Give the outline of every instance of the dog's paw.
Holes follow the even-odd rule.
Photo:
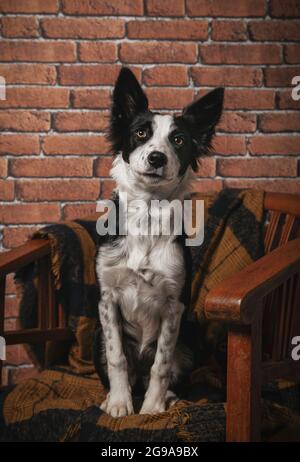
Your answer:
[[[165,400],[159,399],[161,400],[157,400],[146,398],[143,403],[142,407],[140,411],[140,414],[155,414],[163,412],[166,410],[166,404]]]
[[[129,392],[127,393],[113,393],[109,392],[105,400],[101,405],[100,408],[105,412],[113,417],[121,417],[133,414],[134,412],[132,402],[132,398]]]
[[[176,394],[172,391],[171,390],[167,390],[166,397],[165,402],[166,400],[166,408],[168,409],[174,405],[179,399]]]
[[[179,400],[178,399],[177,397],[172,391],[168,390],[164,398],[161,397],[159,398],[152,396],[146,396],[139,414],[155,414],[159,413],[164,412]]]

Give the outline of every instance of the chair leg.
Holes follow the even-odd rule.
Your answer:
[[[261,327],[261,319],[256,321],[251,326],[230,326],[228,337],[227,390],[227,411],[226,434],[226,440],[232,442],[239,442],[260,441],[261,435]]]
[[[1,276],[0,279],[0,336],[4,336],[4,327],[5,307],[5,290],[6,276]],[[2,383],[2,376],[3,362],[0,357],[0,387]]]

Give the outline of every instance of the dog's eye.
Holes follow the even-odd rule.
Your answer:
[[[174,137],[174,141],[177,146],[183,146],[184,142],[184,140],[183,136],[179,135],[177,135]]]
[[[140,129],[136,131],[136,133],[137,137],[141,139],[145,139],[147,136],[147,131],[144,129]]]

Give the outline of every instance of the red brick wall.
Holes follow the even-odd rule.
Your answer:
[[[111,89],[121,65],[126,64],[132,68],[147,90],[152,108],[166,110],[179,110],[200,93],[219,85],[226,86],[225,111],[215,143],[216,156],[202,160],[197,189],[202,190],[218,190],[224,187],[255,187],[284,192],[300,192],[297,169],[300,153],[300,136],[296,135],[300,127],[300,103],[291,99],[291,78],[300,74],[300,0],[111,0],[1,0],[0,75],[5,77],[7,84],[7,99],[0,102],[0,221],[1,249],[6,250],[19,244],[39,225],[63,219],[70,219],[93,211],[99,195],[108,196],[113,182],[108,178],[111,159],[104,136]],[[10,347],[5,375],[14,381],[33,372],[21,347]],[[13,286],[10,280],[6,312],[8,326],[14,326],[17,307]]]

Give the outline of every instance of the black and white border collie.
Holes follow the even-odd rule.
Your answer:
[[[223,88],[217,88],[185,108],[180,116],[160,114],[149,110],[147,97],[132,72],[124,67],[118,77],[113,94],[109,136],[115,156],[111,173],[117,184],[116,193],[127,193],[128,209],[128,231],[126,235],[110,236],[99,248],[96,263],[97,274],[100,286],[101,297],[99,308],[101,334],[100,349],[101,358],[100,377],[109,387],[109,393],[100,408],[115,418],[133,413],[132,388],[138,381],[147,389],[140,414],[152,414],[162,412],[176,396],[172,391],[178,382],[192,367],[192,352],[181,339],[182,316],[186,308],[182,294],[187,274],[183,248],[176,235],[147,235],[137,236],[130,231],[136,220],[140,220],[142,215],[149,215],[150,200],[183,200],[191,189],[199,156],[208,152],[216,125],[221,116],[223,101]],[[130,210],[130,202],[139,199],[145,204],[143,211]]]

